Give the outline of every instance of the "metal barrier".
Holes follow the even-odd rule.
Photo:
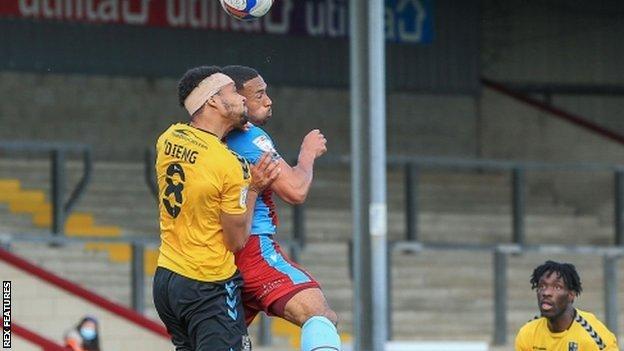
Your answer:
[[[50,192],[52,212],[51,231],[54,235],[59,236],[64,235],[65,223],[74,206],[83,194],[90,180],[92,169],[91,147],[85,144],[75,143],[20,141],[15,142],[0,142],[0,150],[11,152],[12,156],[19,152],[48,153],[51,164]],[[67,201],[64,202],[66,181],[66,156],[71,153],[77,153],[81,155],[83,164],[83,174],[80,180],[71,193]]]
[[[536,172],[549,171],[582,172],[612,172],[614,176],[614,244],[620,246],[624,246],[624,165],[589,163],[553,163],[509,161],[482,159],[448,158],[444,157],[423,157],[390,155],[387,159],[389,167],[400,169],[404,171],[405,225],[406,230],[405,235],[406,240],[420,242],[419,231],[419,209],[420,205],[418,201],[419,185],[419,175],[423,169],[454,169],[476,171],[500,171],[509,172],[511,179],[512,237],[510,242],[515,244],[524,245],[526,234],[525,226],[526,208],[526,175],[528,171]],[[351,160],[347,155],[337,157],[323,157],[317,161],[317,165],[337,165],[348,166]],[[303,217],[304,213],[293,212],[294,231],[298,236],[298,240],[305,242],[305,235],[304,221],[296,219]],[[302,207],[298,210],[302,212],[306,209]]]
[[[418,171],[422,169],[450,169],[504,171],[511,173],[512,187],[511,201],[512,207],[512,243],[523,245],[525,241],[526,175],[527,171],[535,171],[599,172],[604,171],[613,172],[616,181],[614,201],[615,209],[614,241],[615,245],[624,245],[624,166],[611,164],[581,163],[583,164],[566,163],[521,162],[479,159],[416,157],[389,156],[389,166],[402,166],[406,169],[405,182],[405,198],[410,200],[405,202],[413,208],[406,207],[406,225],[407,231],[406,236],[407,240],[419,241],[418,228],[418,206],[417,202],[418,194]]]

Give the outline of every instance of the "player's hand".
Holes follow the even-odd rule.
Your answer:
[[[250,186],[250,190],[260,193],[267,187],[271,185],[279,175],[281,171],[278,160],[273,158],[269,152],[263,154],[259,161],[255,165],[251,165],[250,168],[252,178]]]
[[[315,158],[317,158],[324,154],[327,150],[326,145],[327,141],[323,134],[318,129],[314,129],[307,134],[304,138],[301,147],[301,152],[311,154]]]

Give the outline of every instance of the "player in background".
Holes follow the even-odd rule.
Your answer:
[[[537,350],[558,351],[618,351],[618,346],[615,336],[591,313],[574,308],[573,304],[575,299],[582,291],[581,281],[574,265],[567,263],[560,263],[552,261],[547,261],[534,270],[530,280],[531,286],[536,292],[541,318],[537,317],[523,326],[518,333],[515,342],[515,351],[533,351]]]
[[[341,350],[341,341],[336,329],[337,315],[329,307],[318,282],[300,266],[289,259],[274,239],[278,224],[277,212],[272,197],[274,193],[290,204],[302,204],[306,198],[313,178],[313,169],[315,160],[327,151],[325,138],[319,130],[313,130],[304,137],[296,165],[292,167],[285,162],[275,148],[272,139],[260,126],[264,125],[272,115],[272,101],[267,94],[267,85],[257,71],[249,67],[241,66],[225,66],[222,71],[235,81],[238,92],[245,97],[248,110],[248,118],[252,125],[246,129],[232,131],[226,138],[228,146],[253,164],[257,163],[263,153],[270,152],[274,160],[278,160],[282,172],[275,181],[258,197],[254,213],[250,237],[245,247],[236,254],[236,263],[244,279],[243,295],[246,323],[250,324],[259,311],[283,318],[301,327],[301,351]]]
[[[154,302],[159,316],[166,326],[176,350],[191,351],[235,351],[251,349],[240,299],[241,277],[236,267],[233,253],[240,249],[247,239],[254,207],[258,193],[278,176],[279,169],[268,154],[261,158],[257,166],[252,167],[242,158],[231,152],[221,140],[229,131],[246,123],[245,98],[237,93],[233,81],[214,66],[202,66],[187,71],[178,83],[179,102],[190,114],[190,122],[173,124],[158,138],[157,145],[156,173],[158,178],[161,243],[153,287]]]

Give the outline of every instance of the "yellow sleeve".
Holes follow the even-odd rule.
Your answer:
[[[244,213],[246,210],[246,201],[248,186],[248,181],[245,180],[243,176],[243,172],[238,162],[232,162],[228,172],[224,174],[225,180],[223,187],[220,208],[224,213],[236,215]]]
[[[585,318],[594,329],[601,338],[603,342],[606,347],[601,351],[619,351],[617,340],[614,334],[593,314],[588,312],[583,312],[581,315]]]
[[[619,351],[619,347],[615,335],[610,332],[609,331],[608,336],[604,341],[606,346],[606,348],[602,351]]]
[[[517,335],[515,339],[515,351],[532,351],[532,349],[526,342],[526,336],[525,327],[521,328]]]

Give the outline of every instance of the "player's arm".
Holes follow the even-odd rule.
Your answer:
[[[300,149],[297,164],[293,167],[287,164],[283,159],[279,158],[279,164],[282,171],[278,178],[272,183],[271,188],[281,199],[291,204],[300,204],[305,201],[311,185],[313,177],[313,169],[315,160],[327,151],[325,136],[317,129],[310,132],[305,136]]]
[[[514,350],[517,351],[533,351],[531,350],[526,348],[520,339],[519,341],[517,337],[515,341],[515,346]]]
[[[245,201],[246,207],[246,211],[239,214],[231,214],[222,210],[221,213],[221,223],[223,231],[224,244],[229,251],[236,252],[243,248],[247,240],[250,230],[256,200],[259,193],[273,182],[278,176],[280,172],[279,164],[271,159],[270,154],[266,153],[261,158],[256,165],[250,166],[252,179],[247,192]]]
[[[599,333],[599,335],[603,335],[603,340],[606,346],[603,350],[604,351],[619,351],[619,348],[616,336],[605,326],[600,321],[600,328],[605,330],[603,331],[605,332]]]
[[[517,351],[533,351],[531,346],[527,345],[527,333],[524,327],[520,329],[520,330],[516,336],[515,341],[515,346],[514,350]]]
[[[616,339],[614,339],[611,344],[607,346],[604,350],[605,351],[619,351],[619,347]]]
[[[255,201],[257,198],[258,193],[250,189],[247,193],[246,204],[247,208],[246,212],[239,214],[231,214],[221,211],[221,223],[223,230],[223,239],[225,247],[230,251],[235,253],[244,247],[247,239],[247,234],[249,231],[249,225],[250,219],[249,213],[253,213],[255,205]]]

